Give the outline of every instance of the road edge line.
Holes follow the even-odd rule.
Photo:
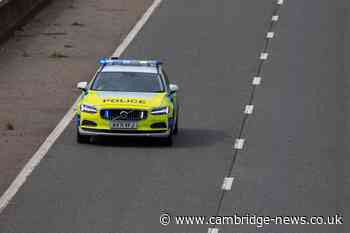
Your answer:
[[[3,194],[0,198],[0,214],[1,214],[22,186],[23,186],[27,179],[45,156],[49,150],[58,138],[74,118],[75,107],[78,101],[78,98],[75,102],[53,130],[39,148],[25,165],[20,172],[16,177],[8,188]],[[123,53],[143,27],[147,22],[157,8],[159,7],[163,0],[154,0],[152,4],[134,26],[115,51],[112,56],[115,57],[119,57]]]

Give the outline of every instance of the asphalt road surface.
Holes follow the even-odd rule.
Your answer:
[[[244,107],[249,101],[252,89],[251,82],[259,67],[259,59],[276,5],[273,0],[219,0],[215,1],[203,0],[164,1],[123,56],[138,58],[159,58],[165,62],[171,80],[180,86],[182,99],[181,129],[172,148],[161,147],[149,140],[97,140],[91,145],[78,145],[75,141],[75,130],[73,124],[64,132],[35,171],[0,217],[0,233],[76,233],[207,232],[209,225],[178,225],[160,226],[159,216],[166,212],[175,215],[215,215],[220,203],[219,215],[246,214],[257,214],[263,216],[291,215],[310,216],[329,216],[342,213],[345,224],[349,204],[348,165],[347,90],[346,47],[348,11],[345,2],[328,0],[308,1],[298,0],[286,1],[279,11],[280,20],[273,28],[275,35],[267,49],[269,56],[261,69],[262,84],[256,88],[253,101],[254,113],[246,120],[242,135],[246,140],[243,151],[238,152],[232,173],[235,178],[232,190],[227,193],[219,204],[221,185],[233,158],[233,144],[242,124]],[[221,232],[319,232],[331,232],[344,233],[349,231],[348,225],[269,225],[258,229],[253,225],[233,225],[217,226]]]

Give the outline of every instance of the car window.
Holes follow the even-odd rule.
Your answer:
[[[158,74],[154,73],[129,72],[100,72],[95,79],[92,85],[91,90],[102,91],[110,91],[131,92],[164,92],[164,86]]]

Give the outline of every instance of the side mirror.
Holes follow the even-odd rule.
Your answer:
[[[88,82],[80,82],[77,84],[77,88],[83,91],[86,91],[87,90]]]
[[[171,93],[177,92],[179,89],[179,87],[175,84],[170,84],[169,87]]]

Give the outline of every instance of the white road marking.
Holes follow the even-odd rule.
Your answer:
[[[0,198],[0,215],[21,187],[26,181],[28,177],[39,164],[45,156],[51,147],[69,124],[74,117],[76,101],[63,118],[35,153],[32,157],[23,168],[9,187],[5,192]],[[147,22],[150,17],[155,10],[159,7],[163,0],[155,0],[129,33],[113,54],[114,57],[119,57],[125,50],[138,33]]]
[[[234,177],[225,177],[222,184],[221,189],[227,191],[231,190],[234,179]],[[235,141],[234,145],[234,149],[238,150],[242,150],[244,146],[245,140],[246,139],[238,138]],[[245,108],[244,113],[248,115],[253,114],[254,109],[254,105],[246,105]],[[259,86],[261,83],[262,78],[257,76],[253,78],[252,85]],[[269,53],[264,52],[260,54],[260,60],[267,60],[269,56]],[[266,38],[270,39],[274,38],[275,34],[275,33],[271,31],[266,33]],[[218,233],[220,229],[216,228],[209,228],[207,233]],[[273,15],[271,19],[273,22],[277,22],[279,19],[279,15]],[[285,0],[277,0],[277,4],[279,5],[283,5],[284,1]],[[221,207],[221,204],[219,204],[219,211]],[[230,170],[230,173],[232,173],[232,170]]]
[[[239,149],[239,150],[243,149],[245,141],[245,139],[240,138],[235,140],[234,149]]]
[[[274,38],[275,33],[273,32],[268,32],[266,37],[270,39]]]
[[[232,185],[234,180],[234,177],[225,177],[221,188],[223,189],[221,190],[230,191],[232,189]]]
[[[253,113],[254,109],[254,105],[246,105],[245,108],[244,113],[248,115],[251,115]]]
[[[253,85],[257,85],[256,86],[261,84],[261,82],[262,78],[260,77],[254,77],[252,83]]]
[[[208,233],[219,233],[219,229],[217,228],[209,228],[208,231]]]
[[[11,200],[15,195],[19,189],[25,182],[28,177],[33,171],[35,168],[45,156],[48,151],[52,145],[62,133],[71,121],[74,115],[76,101],[56,127],[47,138],[28,162],[17,176],[10,186],[0,198],[0,213],[2,212]]]
[[[144,14],[140,21],[139,20],[127,36],[123,41],[122,43],[116,50],[113,54],[112,57],[119,57],[129,45],[131,43],[138,33],[146,23],[153,13],[159,6],[163,0],[155,0],[153,3]]]
[[[268,53],[261,53],[260,58],[262,60],[267,60],[267,59],[269,55]]]
[[[277,21],[279,20],[279,15],[275,15],[273,16],[272,17],[272,21],[276,22]]]

